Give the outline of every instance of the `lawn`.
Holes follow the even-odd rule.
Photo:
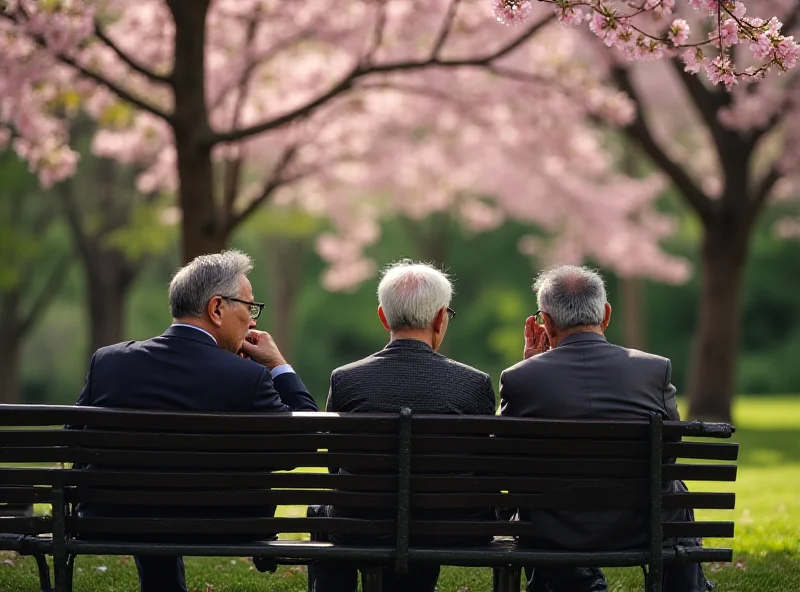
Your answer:
[[[737,430],[736,439],[741,444],[738,479],[735,485],[737,500],[736,510],[699,512],[698,519],[726,514],[737,523],[733,564],[708,565],[709,578],[717,584],[716,592],[797,592],[800,588],[800,397],[774,397],[770,398],[740,398],[735,409]],[[300,592],[306,589],[305,569],[301,567],[283,567],[275,574],[260,574],[247,559],[213,558],[205,559],[189,558],[186,563],[189,588],[193,592]],[[74,592],[138,592],[135,565],[130,557],[78,557]],[[0,592],[34,592],[39,589],[34,560],[0,553]],[[443,592],[487,591],[491,589],[491,570],[445,567],[439,581],[439,589]],[[642,572],[638,569],[608,569],[609,590],[618,592],[642,590]],[[700,490],[702,483],[689,483],[691,489]]]

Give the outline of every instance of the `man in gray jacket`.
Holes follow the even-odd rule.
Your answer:
[[[612,316],[602,276],[586,267],[560,266],[545,271],[536,280],[534,287],[540,310],[526,321],[524,360],[503,372],[500,381],[501,414],[505,416],[568,419],[649,419],[650,412],[660,413],[665,420],[680,420],[671,380],[671,361],[666,358],[610,344],[603,335]],[[521,508],[518,517],[539,527],[537,536],[523,542],[539,547],[584,550],[596,548],[622,548],[641,545],[647,540],[642,517],[632,510],[630,516],[619,513],[576,513],[531,511]],[[602,571],[594,568],[538,570],[534,581],[533,570],[527,570],[529,591],[576,592],[604,592],[607,588]],[[700,592],[705,590],[706,581],[699,563],[666,570],[664,592]],[[682,482],[667,482],[665,486],[669,492],[686,491]],[[685,509],[675,520],[688,520]],[[681,544],[700,544],[696,541],[681,540]]]

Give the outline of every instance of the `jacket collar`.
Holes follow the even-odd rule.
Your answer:
[[[608,342],[604,335],[588,331],[581,331],[572,334],[563,339],[558,346],[568,345],[581,342]]]
[[[193,341],[207,345],[217,347],[217,344],[213,338],[204,331],[193,327],[176,325],[171,325],[163,334],[163,336],[170,337],[176,337]]]
[[[384,349],[392,349],[399,348],[413,350],[433,352],[433,350],[430,345],[422,341],[415,339],[396,339],[386,345]]]

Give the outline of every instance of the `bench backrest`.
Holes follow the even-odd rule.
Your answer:
[[[101,535],[121,539],[144,536],[197,535],[262,537],[272,533],[330,532],[393,537],[398,557],[404,557],[411,536],[527,535],[529,524],[492,521],[470,522],[419,518],[419,512],[466,507],[522,507],[534,510],[606,510],[639,508],[648,518],[653,551],[664,536],[732,537],[732,522],[662,522],[664,508],[734,508],[733,493],[661,494],[664,480],[735,481],[738,443],[678,441],[690,437],[729,438],[733,430],[728,424],[664,422],[656,415],[649,421],[574,421],[481,417],[412,415],[408,409],[395,416],[321,413],[265,414],[180,413],[55,406],[0,405],[0,503],[52,503],[53,516],[0,518],[0,533]],[[263,506],[330,504],[344,508],[385,510],[386,518],[371,520],[352,518],[264,517]],[[114,518],[82,517],[72,511],[77,503],[138,509],[135,516]],[[609,482],[625,483],[627,495],[602,493]],[[75,463],[89,468],[63,470],[59,463]],[[328,468],[346,467],[352,474],[329,474]],[[217,517],[208,507],[236,513]],[[164,517],[164,505],[177,510]],[[675,458],[701,462],[673,462]],[[191,513],[203,506],[203,515]],[[62,429],[65,424],[83,429]]]

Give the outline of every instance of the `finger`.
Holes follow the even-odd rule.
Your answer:
[[[533,345],[534,341],[535,329],[536,331],[535,317],[531,316],[526,319],[525,325],[524,332],[525,343],[526,347]]]

